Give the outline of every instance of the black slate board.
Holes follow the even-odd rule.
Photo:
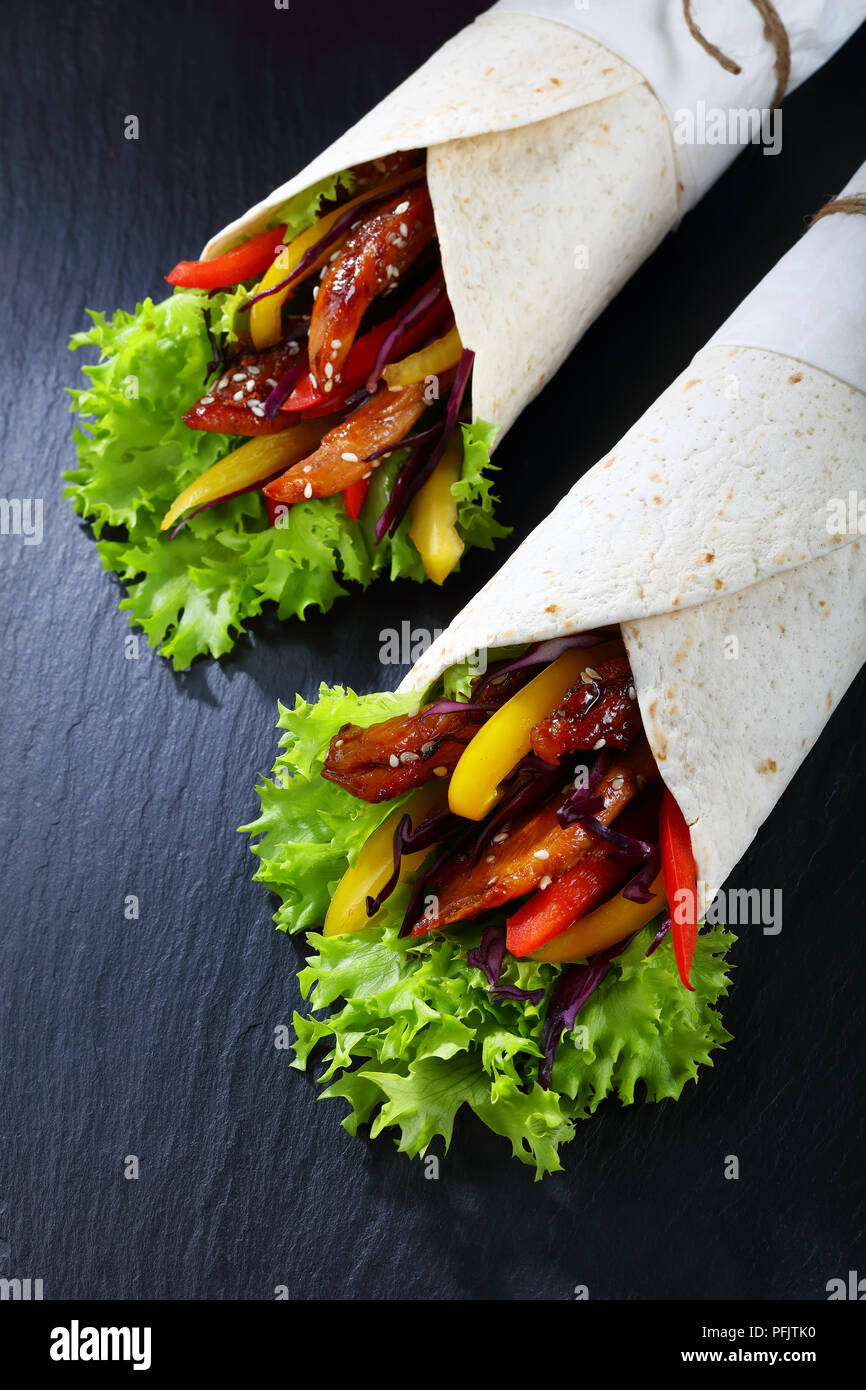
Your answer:
[[[567,1172],[538,1184],[472,1119],[459,1126],[437,1183],[383,1142],[352,1141],[339,1126],[340,1104],[314,1105],[314,1088],[272,1044],[273,1028],[291,1017],[300,947],[269,928],[270,901],[250,879],[254,863],[234,827],[255,812],[254,779],[273,760],[275,699],[313,693],[320,679],[376,689],[396,678],[378,665],[379,631],[410,618],[416,627],[441,627],[492,569],[491,557],[476,552],[445,592],[385,583],[306,623],[280,627],[266,615],[222,665],[200,662],[179,678],[147,650],[127,661],[117,584],[101,572],[89,534],[62,499],[58,473],[73,462],[62,388],[76,377],[64,345],[88,306],[111,309],[161,288],[160,273],[330,141],[482,7],[450,0],[431,6],[294,1],[286,12],[266,0],[153,0],[148,4],[32,0],[4,10],[2,165],[5,400],[0,493],[45,498],[44,544],[1,537],[5,717],[0,724],[4,816],[0,948],[3,1071],[0,1086],[0,1276],[43,1278],[46,1297],[270,1298],[279,1284],[296,1297],[568,1298],[584,1283],[593,1298],[825,1298],[826,1280],[866,1266],[863,1230],[862,1018],[864,679],[857,681],[738,874],[738,883],[784,887],[784,929],[778,938],[745,932],[725,1018],[736,1039],[677,1105],[606,1107],[566,1151]],[[866,151],[866,31],[785,104],[783,154],[769,159],[751,147],[624,291],[502,446],[500,494],[517,543],[571,482],[560,458],[588,467],[619,436],[802,230],[804,216],[844,184]],[[124,920],[124,895],[140,896],[140,921]],[[140,116],[139,142],[123,139],[125,115]],[[740,1156],[740,1180],[723,1179],[727,1154]],[[140,1157],[139,1181],[123,1177],[128,1154]]]

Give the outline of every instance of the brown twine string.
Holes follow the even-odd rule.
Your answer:
[[[808,224],[807,230],[813,226],[817,221],[826,216],[838,213],[866,215],[866,194],[855,194],[840,198],[833,199],[813,215]]]
[[[787,88],[791,68],[790,44],[785,27],[771,0],[751,0],[764,22],[764,34],[774,47],[775,55],[776,88],[771,105],[771,110],[779,106]],[[742,71],[741,66],[726,55],[703,34],[696,23],[691,11],[691,0],[682,0],[684,19],[691,35],[727,72],[737,75]]]

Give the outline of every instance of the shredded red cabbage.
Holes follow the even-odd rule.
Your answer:
[[[671,918],[668,913],[664,918],[652,942],[645,953],[645,957],[648,957],[654,953],[665,937],[671,931]]]
[[[519,763],[506,780],[507,791],[493,812],[483,824],[476,841],[472,864],[477,865],[481,855],[506,821],[546,797],[562,774],[558,766],[545,763],[531,753]]]
[[[308,369],[306,361],[301,362],[288,368],[282,375],[264,402],[264,417],[272,420],[277,414],[284,401],[288,398],[298,381]]]
[[[406,436],[397,443],[389,443],[365,457],[365,462],[372,462],[391,452],[426,442],[439,434],[442,427],[441,421],[434,426],[413,435]],[[364,399],[369,399],[364,391]]]
[[[444,276],[441,270],[435,276],[431,287],[416,300],[398,320],[381,344],[366,384],[366,391],[372,395],[377,389],[384,368],[410,328],[430,310],[438,300],[445,300]]]
[[[496,1000],[507,999],[515,1001],[526,1001],[536,1004],[540,1003],[546,992],[543,987],[527,990],[517,986],[499,983],[506,954],[506,930],[504,926],[492,925],[483,932],[479,946],[467,952],[467,963],[481,970],[488,980],[490,996]]]
[[[515,670],[533,666],[550,664],[566,651],[575,648],[591,647],[612,638],[615,633],[611,628],[591,630],[566,636],[548,639],[531,645],[523,655],[498,667],[487,676],[475,692],[475,699],[485,686],[496,678]]]
[[[415,853],[428,848],[440,841],[451,823],[456,819],[451,812],[446,811],[422,821],[414,830],[409,814],[405,814],[398,823],[393,836],[393,871],[383,887],[376,896],[366,898],[367,917],[372,917],[393,892],[398,883],[403,854]]]
[[[348,208],[333,224],[303,255],[295,269],[283,279],[271,287],[254,295],[242,307],[247,310],[264,298],[282,291],[304,276],[310,267],[357,221],[365,218],[389,202],[399,198],[408,189],[423,181],[426,175],[422,171],[385,195],[373,192],[370,197]]]
[[[541,1043],[543,1055],[539,1070],[539,1083],[546,1091],[550,1086],[556,1053],[563,1033],[572,1030],[580,1010],[607,974],[614,958],[623,952],[631,940],[631,936],[625,940],[591,957],[586,964],[572,966],[561,975],[553,991],[543,1027]]]
[[[387,532],[393,536],[413,498],[438,465],[457,422],[458,415],[474,361],[474,352],[464,349],[459,361],[454,381],[449,396],[444,419],[439,428],[439,438],[431,447],[427,444],[417,445],[395,480],[388,502],[376,525],[376,541],[380,541]]]
[[[485,929],[478,947],[468,950],[466,959],[469,965],[477,968],[485,975],[490,986],[498,985],[506,953],[506,929],[498,925],[491,925]]]
[[[640,903],[650,902],[656,895],[651,892],[651,886],[658,873],[660,865],[660,853],[656,847],[652,847],[651,852],[637,876],[630,881],[623,890],[623,898]]]

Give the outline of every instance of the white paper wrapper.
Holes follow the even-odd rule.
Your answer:
[[[763,20],[749,0],[694,0],[691,13],[704,36],[742,68],[739,74],[728,73],[692,36],[684,20],[681,0],[498,0],[495,10],[545,17],[594,37],[641,73],[662,105],[675,131],[677,112],[716,109],[768,109],[776,89],[775,51],[764,33]],[[864,0],[775,0],[776,9],[789,37],[792,54],[788,94],[825,63],[866,17]],[[682,212],[693,206],[740,152],[741,144],[676,143],[683,190]]]
[[[866,657],[866,547],[831,503],[863,496],[866,468],[866,394],[839,378],[778,350],[710,343],[603,460],[585,475],[420,659],[401,687],[421,692],[450,665],[476,652],[621,623],[648,738],[662,774],[690,824],[699,878],[713,896],[750,844]],[[820,277],[841,248],[821,230],[829,223],[863,220],[839,214],[817,223],[800,245]],[[866,239],[844,237],[845,263],[836,268],[843,283],[856,284],[866,271]],[[750,298],[752,313],[772,325],[775,284],[771,275]],[[853,323],[847,314],[827,321],[821,342],[840,351]],[[866,300],[861,300],[853,328],[861,344],[866,337]],[[784,314],[774,323],[775,342],[786,343]]]
[[[783,353],[818,367],[866,393],[866,215],[834,214],[822,218],[769,273],[712,337],[710,343],[745,345]],[[866,194],[866,167],[864,163],[838,196]]]

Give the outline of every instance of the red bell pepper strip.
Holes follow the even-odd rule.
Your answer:
[[[165,278],[172,285],[186,288],[217,289],[237,284],[244,280],[260,277],[270,265],[283,242],[286,226],[279,226],[260,233],[237,247],[212,260],[202,261],[180,261]]]
[[[507,920],[507,949],[514,956],[523,957],[541,948],[610,896],[638,872],[639,866],[635,861],[622,863],[610,858],[611,846],[604,841],[592,845],[574,867],[534,894]],[[647,841],[655,841],[657,833],[659,798],[654,794],[646,794],[628,806],[614,822],[615,828],[622,833]]]
[[[516,957],[523,957],[538,949],[560,934],[604,898],[608,896],[630,876],[629,866],[607,858],[609,846],[593,846],[575,867],[533,895],[507,922],[507,950]]]
[[[343,490],[342,496],[349,518],[353,521],[357,521],[370,485],[370,478],[361,478]]]
[[[282,407],[283,411],[302,411],[307,418],[336,412],[366,381],[375,364],[380,347],[394,327],[418,299],[429,290],[432,281],[426,283],[399,313],[355,341],[342,368],[340,381],[331,392],[326,393],[314,384],[309,373],[305,373]],[[444,296],[424,316],[410,327],[394,349],[402,354],[408,353],[428,339],[449,310],[447,301]]]
[[[659,819],[659,843],[665,889],[671,916],[671,929],[676,963],[681,981],[687,989],[694,989],[688,981],[697,938],[697,896],[696,873],[689,829],[681,810],[670,791],[664,788]]]

